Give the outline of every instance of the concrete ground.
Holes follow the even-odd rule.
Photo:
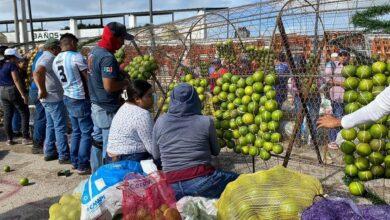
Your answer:
[[[48,209],[50,205],[58,201],[61,195],[65,193],[71,193],[76,186],[86,177],[81,177],[74,173],[69,177],[58,177],[57,172],[64,169],[71,169],[71,165],[59,165],[57,161],[45,162],[42,155],[37,155],[31,154],[31,146],[16,145],[14,146],[6,146],[1,141],[0,146],[0,220],[29,219],[48,219]],[[293,150],[292,159],[289,163],[288,168],[307,174],[315,176],[320,180],[323,185],[325,191],[328,195],[346,197],[351,199],[360,204],[370,204],[369,200],[357,197],[351,196],[342,180],[343,175],[343,168],[341,159],[341,155],[336,152],[331,152],[332,160],[332,165],[319,165],[315,157],[314,151],[309,147],[302,147]],[[215,166],[227,170],[239,173],[251,173],[253,168],[251,157],[247,156],[238,155],[227,149],[223,149],[219,157],[215,159]],[[381,179],[368,182],[364,185],[374,191],[382,198],[390,202],[390,180]],[[255,171],[257,171],[270,168],[283,162],[282,158],[272,158],[266,163],[259,158],[255,158]],[[19,178],[27,177],[32,184],[22,187],[18,184]],[[3,165],[10,165],[12,172],[6,174],[3,170]]]
[[[31,146],[16,145],[14,146],[5,146],[4,143],[0,143],[0,219],[4,220],[29,219],[48,219],[48,209],[50,205],[58,201],[61,195],[65,193],[71,193],[81,180],[88,177],[82,177],[74,173],[68,177],[58,177],[57,172],[64,169],[71,169],[71,165],[59,165],[58,161],[44,162],[42,154],[37,155],[31,154]],[[24,177],[28,178],[31,184],[23,187],[18,184],[19,180]],[[5,173],[2,168],[8,164],[11,168],[11,172]]]

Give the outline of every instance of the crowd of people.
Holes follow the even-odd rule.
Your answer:
[[[128,75],[121,70],[113,54],[123,45],[125,40],[132,40],[133,36],[127,33],[124,25],[114,22],[106,25],[103,30],[102,38],[85,58],[78,50],[78,38],[70,33],[62,35],[59,40],[51,38],[47,40],[31,62],[32,75],[31,79],[27,79],[27,65],[28,59],[21,57],[15,48],[0,47],[0,98],[4,113],[4,126],[8,145],[14,145],[14,132],[20,120],[22,144],[33,144],[33,153],[43,153],[45,161],[57,160],[61,164],[71,164],[78,174],[85,175],[95,171],[102,165],[125,160],[140,161],[152,158],[166,174],[167,179],[175,191],[177,200],[186,195],[218,198],[227,184],[237,178],[238,174],[215,169],[211,164],[212,156],[216,156],[220,153],[213,118],[201,114],[201,104],[197,92],[191,85],[183,83],[175,87],[170,95],[170,105],[167,113],[161,116],[154,123],[150,110],[153,106],[154,91],[152,85],[143,80],[130,80]],[[317,80],[318,87],[323,88],[332,104],[332,116],[324,116],[318,120],[318,126],[336,129],[341,126],[352,127],[357,124],[376,119],[388,113],[389,107],[382,104],[388,102],[388,88],[370,104],[353,114],[340,119],[343,114],[343,94],[341,68],[348,63],[349,54],[342,50],[338,54],[334,53],[325,68],[324,75]],[[280,54],[275,62],[275,70],[280,79],[277,91],[277,99],[280,105],[287,100],[287,94],[282,91],[289,91],[294,99],[297,111],[300,104],[296,86],[284,54]],[[310,95],[308,106],[312,127],[316,129],[321,99],[320,90]],[[218,58],[212,64],[210,75],[211,87],[217,78],[231,70],[224,66]],[[34,125],[32,141],[29,132],[29,113],[28,104],[35,105]],[[294,60],[297,70],[306,74],[306,59],[302,56],[295,56]],[[335,142],[337,130],[330,130],[329,139],[330,147],[337,147]],[[71,127],[70,142],[67,135],[69,120]],[[252,66],[250,62],[243,60],[241,65]],[[27,90],[26,80],[31,82]]]
[[[0,92],[4,113],[4,125],[7,137],[7,144],[15,145],[12,128],[12,120],[15,110],[21,115],[23,139],[23,144],[31,143],[28,129],[29,117],[28,104],[35,106],[33,141],[33,153],[43,153],[45,161],[57,160],[61,164],[71,164],[78,174],[85,175],[95,171],[102,165],[125,160],[141,161],[152,158],[166,174],[167,179],[175,191],[177,199],[187,195],[218,198],[227,184],[237,178],[237,174],[216,169],[211,164],[211,157],[219,155],[220,149],[217,143],[216,131],[212,118],[201,115],[201,103],[195,89],[187,84],[181,84],[174,88],[170,96],[171,100],[168,112],[154,122],[150,110],[153,106],[153,87],[145,80],[130,80],[128,75],[121,70],[114,56],[115,51],[123,45],[125,40],[130,40],[134,37],[127,33],[124,25],[113,22],[106,25],[103,30],[102,38],[85,58],[77,49],[78,39],[70,33],[61,35],[59,40],[51,38],[47,40],[32,62],[32,79],[28,92],[16,63],[21,58],[16,49],[6,49],[0,65]],[[67,133],[69,120],[71,125],[71,135],[69,141]]]

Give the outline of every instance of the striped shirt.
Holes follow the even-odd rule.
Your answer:
[[[81,54],[81,53],[73,51],[65,51],[58,54],[53,63],[53,70],[60,81],[64,90],[64,95],[71,98],[76,99],[85,99],[86,94],[85,93],[84,87],[81,76],[81,72],[87,69],[87,65],[85,60]]]

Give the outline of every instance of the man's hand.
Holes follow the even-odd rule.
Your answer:
[[[318,129],[319,128],[334,128],[341,127],[341,119],[336,118],[333,116],[329,115],[325,115],[325,116],[320,117],[317,122]]]
[[[38,93],[38,99],[43,99],[47,97],[47,92],[45,91],[39,90]]]
[[[28,96],[24,95],[22,97],[24,104],[28,105]]]

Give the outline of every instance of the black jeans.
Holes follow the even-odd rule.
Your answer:
[[[22,130],[23,138],[29,138],[29,111],[28,106],[24,103],[22,98],[20,94],[15,86],[0,86],[0,98],[2,103],[4,114],[4,126],[6,134],[8,140],[13,140],[12,122],[12,118],[14,113],[15,108],[20,114],[22,122]]]

